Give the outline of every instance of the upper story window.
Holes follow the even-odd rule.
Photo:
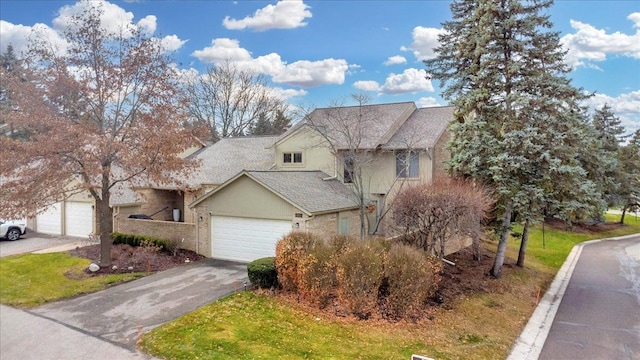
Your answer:
[[[302,164],[302,152],[286,152],[288,153],[283,153],[283,163],[286,164]]]
[[[417,152],[405,151],[400,151],[396,153],[396,177],[401,178],[419,178],[419,155]]]
[[[353,183],[354,162],[352,158],[348,157],[344,157],[344,161],[343,182],[346,184]]]

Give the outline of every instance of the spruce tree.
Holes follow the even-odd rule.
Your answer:
[[[564,53],[560,45],[558,32],[551,31],[552,25],[546,12],[552,5],[552,0],[529,1],[511,0],[457,0],[451,6],[453,20],[443,23],[445,33],[439,37],[440,45],[436,50],[437,58],[424,61],[431,78],[440,81],[444,88],[443,96],[456,107],[456,119],[450,128],[452,135],[450,146],[452,157],[449,163],[450,169],[455,175],[471,177],[488,185],[494,189],[501,222],[497,253],[491,272],[493,276],[500,276],[513,214],[517,213],[525,223],[527,234],[529,226],[542,218],[543,209],[550,203],[565,204],[569,201],[577,207],[585,205],[576,196],[570,199],[570,188],[581,197],[598,196],[591,184],[580,184],[581,180],[586,174],[577,154],[588,129],[584,112],[579,104],[584,97],[580,89],[573,87],[566,75],[571,70],[563,62]],[[527,239],[523,239],[519,264],[523,263]],[[561,184],[556,184],[557,177],[563,177]],[[557,204],[558,211],[568,211]],[[575,191],[575,186],[581,186],[582,191]]]

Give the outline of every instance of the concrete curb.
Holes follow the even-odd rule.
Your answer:
[[[584,246],[604,241],[612,241],[623,240],[638,236],[639,234],[634,234],[613,238],[608,238],[592,240],[580,243],[575,245],[555,277],[544,296],[536,308],[524,329],[514,344],[508,356],[507,360],[534,360],[538,359],[543,347],[562,299]]]

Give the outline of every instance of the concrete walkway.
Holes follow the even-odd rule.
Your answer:
[[[4,306],[0,307],[0,359],[146,359],[146,355],[136,352],[136,345],[142,333],[197,309],[235,291],[243,290],[247,280],[246,264],[209,259],[205,259],[194,263],[154,274],[134,281],[116,286],[94,293],[44,305],[29,311],[23,311]]]
[[[627,236],[589,241],[575,245],[562,266],[542,299],[529,320],[524,330],[514,344],[509,355],[508,360],[535,360],[539,358],[552,326],[555,317],[584,247],[589,245],[612,240],[626,240],[638,237],[638,233]]]

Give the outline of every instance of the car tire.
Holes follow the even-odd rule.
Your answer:
[[[16,228],[12,228],[8,230],[6,236],[7,240],[14,241],[19,239],[21,235],[21,233],[20,229]]]

